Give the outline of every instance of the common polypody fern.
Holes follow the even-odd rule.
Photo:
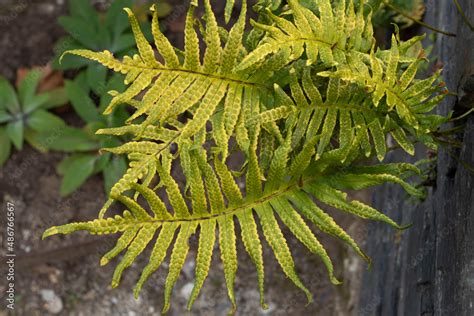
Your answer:
[[[187,15],[184,52],[178,52],[159,30],[156,8],[152,7],[153,15],[152,29],[159,58],[145,39],[131,11],[127,10],[140,54],[117,61],[110,52],[73,51],[69,53],[89,58],[126,75],[127,91],[110,93],[115,95],[105,113],[110,113],[118,103],[127,103],[136,109],[124,127],[100,130],[100,134],[131,134],[135,139],[119,147],[104,150],[129,156],[130,165],[124,177],[112,188],[109,199],[96,220],[49,228],[43,237],[85,230],[93,234],[121,233],[116,246],[101,259],[102,265],[126,250],[114,273],[112,285],[117,287],[123,272],[157,235],[154,248],[135,288],[136,297],[152,273],[164,262],[168,248],[172,249],[165,287],[164,312],[168,310],[172,291],[188,254],[190,236],[199,232],[194,289],[189,299],[189,309],[197,297],[209,272],[213,246],[218,239],[229,297],[235,309],[234,281],[237,269],[236,230],[235,223],[239,223],[243,244],[256,266],[262,307],[264,305],[264,271],[262,247],[257,225],[261,225],[263,233],[284,273],[311,299],[311,294],[296,274],[292,256],[278,222],[282,222],[302,244],[321,258],[327,269],[332,283],[338,284],[330,258],[305,221],[311,222],[322,231],[340,238],[365,259],[369,260],[356,243],[319,205],[326,205],[363,218],[382,221],[399,229],[403,228],[379,211],[359,201],[349,199],[344,190],[357,190],[389,182],[400,184],[410,195],[421,196],[422,192],[403,180],[409,175],[416,174],[419,170],[411,164],[380,164],[365,167],[361,162],[375,153],[382,161],[387,151],[385,139],[388,132],[411,155],[414,150],[413,144],[417,139],[434,145],[431,135],[445,119],[427,114],[443,97],[437,84],[439,73],[425,80],[416,80],[418,66],[425,59],[409,57],[406,50],[422,38],[402,42],[395,36],[390,50],[375,49],[370,17],[364,13],[364,1],[355,9],[354,1],[315,0],[316,11],[312,11],[293,0],[288,0],[289,8],[278,16],[266,10],[268,24],[252,23],[265,32],[252,52],[243,40],[246,12],[245,0],[237,22],[228,33],[219,30],[209,0],[205,0],[203,36],[206,47],[202,63],[193,12],[197,3],[192,3]],[[104,219],[105,212],[115,200],[127,209],[121,214]],[[244,155],[240,170],[232,170],[228,165],[235,151]],[[181,170],[187,180],[184,187],[175,179],[173,170]],[[238,181],[242,174],[246,190],[239,189]],[[137,203],[139,195],[147,201],[148,207]]]

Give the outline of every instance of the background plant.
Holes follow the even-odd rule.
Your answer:
[[[401,163],[366,165],[373,156],[382,162],[390,148],[385,144],[388,133],[409,154],[414,155],[414,143],[421,142],[434,149],[438,146],[434,134],[448,118],[430,113],[446,95],[439,71],[423,79],[418,78],[420,66],[427,62],[423,50],[414,55],[410,50],[423,36],[402,41],[396,28],[389,49],[376,48],[370,8],[364,2],[319,0],[307,7],[294,0],[274,12],[262,8],[258,22],[250,21],[255,31],[244,38],[247,11],[244,0],[238,20],[228,32],[219,28],[209,0],[204,2],[204,17],[197,23],[193,13],[198,1],[192,1],[186,20],[184,53],[179,54],[159,29],[157,11],[153,6],[152,35],[160,58],[156,58],[154,49],[146,39],[135,16],[126,8],[138,48],[138,55],[116,59],[110,51],[73,50],[67,53],[97,61],[112,70],[126,74],[127,90],[114,95],[104,112],[110,115],[119,104],[128,103],[136,109],[123,126],[98,130],[99,135],[131,135],[133,139],[119,146],[102,150],[129,157],[129,166],[123,177],[112,187],[109,198],[95,220],[48,228],[43,237],[83,230],[96,234],[122,233],[115,246],[101,260],[102,266],[126,250],[113,275],[112,287],[118,286],[123,272],[156,236],[148,265],[144,269],[133,293],[137,296],[148,278],[162,263],[171,247],[168,275],[165,283],[164,312],[169,309],[171,293],[189,252],[189,237],[199,231],[194,288],[189,299],[188,309],[192,306],[209,272],[214,243],[218,240],[229,299],[235,308],[234,280],[238,265],[236,245],[236,222],[240,227],[241,239],[257,270],[261,303],[264,308],[264,269],[259,225],[285,275],[311,299],[311,295],[296,273],[290,249],[280,228],[281,223],[326,265],[331,283],[338,284],[330,257],[306,222],[312,222],[320,231],[337,237],[348,244],[364,259],[369,260],[354,240],[323,209],[328,206],[359,217],[385,222],[398,229],[406,229],[369,205],[348,198],[346,190],[358,190],[388,182],[399,184],[411,195],[420,197],[424,194],[405,180],[421,171],[413,164]],[[106,219],[105,214],[115,200],[127,209]],[[196,23],[206,46],[202,60]],[[186,177],[186,186],[180,186],[175,179],[178,171]],[[229,161],[240,156],[240,168],[231,168]],[[245,189],[240,189],[238,182],[245,183]]]
[[[57,133],[67,125],[60,117],[58,117],[47,110],[63,105],[67,101],[64,97],[63,88],[59,88],[49,92],[37,93],[37,88],[43,73],[39,70],[30,70],[20,82],[17,90],[2,76],[0,76],[0,167],[9,157],[13,146],[18,150],[22,150],[25,139],[31,145],[41,151],[49,150],[49,142],[38,142],[36,137],[43,135],[45,140],[52,133]]]
[[[136,53],[135,42],[125,14],[122,9],[125,6],[133,6],[133,1],[125,0],[113,1],[105,11],[97,11],[89,0],[68,1],[69,15],[60,17],[58,23],[70,34],[57,42],[55,50],[57,54],[54,63],[56,68],[65,70],[69,69],[80,70],[73,81],[67,80],[66,85],[66,92],[74,110],[87,125],[80,129],[69,126],[63,130],[58,140],[51,145],[53,149],[72,153],[58,165],[58,171],[63,177],[60,193],[64,196],[69,194],[79,187],[91,176],[98,173],[103,175],[105,192],[109,191],[113,183],[118,180],[123,173],[126,166],[126,159],[119,157],[113,157],[109,154],[99,156],[98,149],[103,147],[116,146],[121,143],[119,137],[101,136],[94,135],[97,129],[107,127],[113,127],[124,123],[126,113],[124,108],[120,108],[107,118],[100,115],[110,98],[107,92],[111,90],[123,90],[123,78],[118,74],[108,75],[107,69],[79,58],[67,57],[59,63],[59,58],[65,50],[75,48],[85,48],[95,50],[107,49],[119,55]],[[162,2],[160,16],[164,16],[170,13],[170,7]],[[143,12],[139,18],[141,25],[147,25],[148,21],[147,12]],[[138,11],[142,10],[140,4],[133,7]]]
[[[402,27],[408,27],[412,26],[415,22],[413,21],[421,21],[425,12],[426,8],[424,1],[420,0],[385,0],[383,1],[378,1],[381,3],[381,7],[379,8],[374,16],[374,24],[378,26],[389,26],[390,23],[396,23]]]
[[[94,100],[90,97],[84,73],[76,77],[74,81],[70,80],[66,80],[65,87],[70,101],[75,111],[86,124],[83,128],[84,129],[84,144],[94,144],[94,149],[117,146],[123,143],[124,137],[96,135],[98,129],[110,127],[115,127],[123,125],[128,116],[124,107],[118,107],[113,114],[107,117],[100,115],[112,97],[104,92],[99,99],[99,107],[96,106]],[[54,148],[61,150],[67,150],[73,152],[58,165],[58,171],[63,177],[60,191],[61,195],[67,195],[71,193],[79,187],[91,176],[98,173],[102,174],[104,181],[104,186],[105,192],[109,192],[113,184],[122,176],[126,169],[127,163],[125,157],[114,157],[109,153],[101,155],[96,151],[84,151],[83,143],[76,143],[75,146],[69,146],[66,148],[58,146]],[[113,90],[122,90],[124,87],[122,76],[113,76],[102,89],[106,91]],[[69,133],[77,134],[76,129],[69,129]]]
[[[60,17],[57,21],[69,35],[59,40],[55,47],[56,57],[53,64],[57,69],[81,69],[85,67],[87,83],[92,90],[97,94],[101,94],[97,87],[105,85],[107,81],[107,71],[106,69],[86,60],[69,56],[59,63],[59,57],[67,50],[73,49],[108,50],[120,56],[134,53],[136,51],[134,39],[125,14],[122,9],[124,7],[130,7],[135,3],[130,0],[122,0],[112,1],[110,5],[104,13],[98,11],[94,8],[89,0],[68,0],[69,15]],[[145,14],[141,19],[142,25],[147,25],[147,16]],[[165,15],[169,13],[169,9],[165,7],[163,13]],[[139,10],[138,5],[135,9]]]

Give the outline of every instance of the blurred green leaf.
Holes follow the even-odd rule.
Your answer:
[[[97,16],[97,12],[96,11],[92,6],[90,0],[69,0],[68,3],[69,12],[74,16],[80,17],[84,19],[90,19],[93,17]]]
[[[94,137],[98,136],[102,137],[104,135],[97,135],[95,134],[98,129],[105,128],[107,127],[104,121],[99,120],[97,121],[91,122],[85,125],[84,130],[90,135]]]
[[[126,34],[123,34],[118,37],[113,43],[112,49],[117,52],[121,52],[135,46],[135,40],[133,34],[129,33]]]
[[[95,173],[101,172],[107,168],[109,164],[111,156],[111,153],[105,153],[101,155],[100,155],[97,160],[95,165],[94,172]]]
[[[66,89],[64,87],[60,87],[49,91],[47,93],[49,97],[48,99],[43,106],[43,108],[48,109],[54,108],[65,104],[69,101]]]
[[[11,152],[11,143],[6,131],[5,127],[0,127],[0,166],[2,166],[9,157]]]
[[[23,146],[24,130],[24,124],[22,119],[18,119],[18,120],[8,123],[7,126],[6,130],[8,135],[15,147],[19,150],[21,150]]]
[[[61,185],[60,192],[61,196],[65,196],[71,193],[84,183],[87,178],[93,173],[94,168],[94,164],[96,160],[96,156],[92,155],[75,155],[68,163],[64,171],[64,176]]]
[[[104,149],[105,148],[117,147],[123,144],[123,142],[117,137],[106,135],[99,135],[101,139],[101,145]]]
[[[57,130],[66,125],[64,121],[60,118],[50,113],[45,110],[37,110],[29,116],[27,122],[27,126],[35,131],[40,132],[45,132],[55,130]]]
[[[107,11],[105,22],[106,26],[111,32],[114,38],[118,38],[118,36],[124,32],[129,26],[127,15],[122,8],[132,6],[132,1],[128,0],[117,0],[112,3]]]
[[[56,170],[58,174],[63,176],[68,168],[69,168],[72,162],[79,156],[86,155],[84,154],[73,154],[66,157],[60,162],[56,168]]]
[[[23,106],[23,108],[26,112],[25,105],[26,104],[30,103],[35,95],[37,88],[39,82],[41,78],[41,71],[35,69],[28,72],[20,83],[18,89],[18,95],[20,102]]]
[[[85,71],[81,71],[74,79],[74,82],[78,85],[88,94],[90,93],[90,87],[88,84],[87,79],[87,75]]]
[[[12,113],[18,113],[20,110],[20,106],[15,90],[8,80],[2,76],[0,76],[0,109],[7,109]]]
[[[23,111],[21,111],[25,114],[28,114],[34,111],[45,104],[50,98],[49,94],[47,93],[42,93],[44,94],[30,96],[28,101],[26,101],[22,104],[23,106]]]
[[[125,158],[121,157],[113,156],[108,165],[103,171],[104,181],[104,190],[108,195],[112,187],[123,175],[127,169],[127,164]]]
[[[125,90],[126,86],[124,82],[125,76],[120,73],[114,73],[110,78],[108,82],[107,83],[107,90],[114,90],[121,91]]]
[[[58,23],[76,40],[87,48],[89,49],[96,50],[98,49],[98,35],[96,31],[89,21],[75,17],[67,16],[62,16],[58,18]]]
[[[110,78],[107,83],[107,85],[104,93],[103,94],[102,93],[100,98],[99,113],[102,113],[110,102],[112,98],[112,96],[108,94],[108,90],[109,91],[113,90],[121,92],[125,90],[126,86],[124,83],[124,76],[121,74],[114,73]]]
[[[4,110],[0,110],[0,123],[4,123],[9,121],[13,119],[13,116],[12,116],[7,112]]]
[[[99,115],[96,107],[94,103],[89,96],[79,85],[72,81],[66,80],[65,85],[66,89],[72,105],[77,114],[86,122],[93,122],[99,120]]]
[[[110,117],[111,116],[107,117],[109,124],[107,124],[111,127],[116,127],[123,126],[125,122],[130,116],[130,114],[126,111],[125,107],[121,106],[122,107],[117,107],[114,112],[114,115]]]
[[[79,129],[66,126],[56,130],[49,132],[44,132],[31,135],[32,141],[41,144],[45,147],[49,149],[60,151],[70,152],[83,151],[97,151],[100,147],[100,143],[91,139],[89,135],[84,131]]]
[[[39,133],[31,129],[25,129],[24,132],[24,139],[34,148],[42,153],[44,153],[48,152],[48,148],[45,146],[47,145],[50,138],[42,139],[44,138],[38,137]]]
[[[97,29],[97,39],[100,46],[99,50],[108,49],[111,47],[112,47],[112,36],[107,28],[102,25]]]
[[[103,67],[102,65],[93,63],[89,65],[86,70],[86,74],[88,86],[92,88],[93,92],[99,96],[107,92],[106,86],[107,68]]]
[[[169,15],[173,12],[173,6],[168,3],[167,1],[163,0],[158,0],[156,5],[157,9],[158,17],[161,18],[165,17]],[[149,9],[147,8],[146,8],[147,10]]]

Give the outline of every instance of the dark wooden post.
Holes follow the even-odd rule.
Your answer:
[[[474,115],[471,114],[465,121],[457,123],[466,124],[464,132],[457,137],[462,143],[461,149],[442,148],[438,155],[436,184],[430,191],[426,202],[416,205],[410,203],[403,192],[394,186],[385,186],[375,192],[374,201],[376,207],[383,210],[400,223],[413,223],[413,227],[403,232],[398,232],[378,223],[371,223],[367,240],[366,250],[373,259],[373,269],[364,274],[359,307],[355,315],[474,315],[474,175],[472,169],[474,165]],[[474,106],[474,33],[463,20],[453,0],[428,0],[425,19],[428,23],[441,29],[456,33],[458,37],[437,36],[434,53],[444,65],[443,77],[450,91],[457,93],[458,97],[448,97],[438,112],[445,114],[452,110],[465,111]],[[474,24],[474,0],[457,0],[470,22]],[[401,153],[394,153],[386,160],[395,162],[405,159]],[[471,166],[471,170],[467,169],[466,164]]]

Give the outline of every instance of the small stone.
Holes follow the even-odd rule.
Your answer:
[[[190,259],[186,261],[182,270],[185,275],[188,279],[192,279],[194,275],[195,261],[192,259]]]
[[[48,301],[54,299],[55,294],[53,290],[45,289],[41,290],[40,289],[40,294],[43,300]]]
[[[60,271],[57,269],[52,269],[50,273],[48,273],[48,279],[49,279],[51,283],[56,284],[58,283],[58,280],[60,275]]]
[[[25,240],[29,239],[31,235],[31,231],[26,229],[22,231],[23,235],[23,237]]]
[[[82,298],[85,300],[94,300],[95,298],[95,291],[93,290],[91,290],[87,292]]]
[[[180,295],[185,299],[188,299],[190,296],[192,292],[194,285],[193,283],[189,282],[182,287],[180,291]]]
[[[39,6],[39,10],[44,13],[47,14],[51,14],[53,13],[55,9],[54,4],[47,3],[43,3],[43,4]]]
[[[42,298],[45,303],[44,308],[48,311],[53,314],[57,314],[61,312],[63,308],[63,304],[61,299],[60,297],[56,295],[54,291],[49,289],[43,289],[39,291]]]

